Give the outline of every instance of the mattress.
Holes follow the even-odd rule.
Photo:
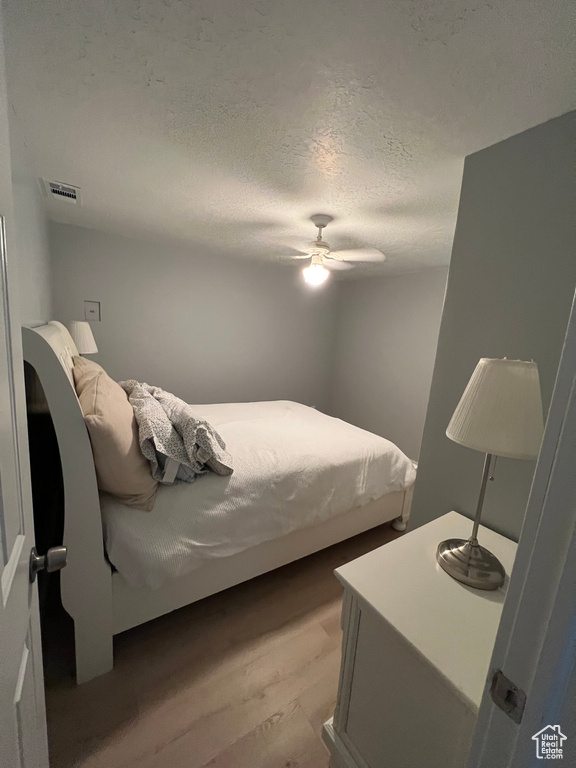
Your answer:
[[[100,495],[106,551],[110,562],[131,585],[155,588],[187,574],[207,559],[225,557],[361,506],[388,493],[405,489],[414,483],[415,471],[410,460],[390,441],[300,404],[288,401],[235,403],[192,406],[199,416],[209,421],[220,433],[233,459],[234,473],[224,477],[210,473],[189,484],[159,487],[153,511],[145,512],[124,506],[107,494]]]

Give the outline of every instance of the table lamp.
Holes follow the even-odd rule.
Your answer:
[[[493,456],[520,459],[535,459],[538,454],[543,432],[543,415],[537,363],[517,360],[482,358],[477,365],[447,428],[446,435],[456,443],[486,453],[479,496],[471,535],[469,539],[449,539],[440,543],[437,550],[437,561],[448,574],[460,582],[479,589],[492,590],[499,588],[504,582],[505,570],[497,558],[478,543],[477,537],[485,494]]]
[[[94,354],[98,352],[98,349],[89,322],[85,321],[71,321],[68,325],[68,329],[73,340],[78,350],[81,355],[90,354]]]

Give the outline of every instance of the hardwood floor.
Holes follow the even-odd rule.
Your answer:
[[[321,740],[321,725],[333,712],[339,671],[341,634],[339,621],[342,589],[332,573],[334,568],[400,535],[386,525],[117,636],[115,640],[115,667],[112,672],[76,688],[71,676],[70,623],[62,616],[49,622],[45,635],[46,690],[51,768],[297,768],[326,768],[329,756]]]

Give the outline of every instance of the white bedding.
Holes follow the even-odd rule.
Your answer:
[[[388,493],[408,488],[415,481],[415,471],[410,461],[392,442],[302,405],[287,401],[193,406],[195,411],[218,429],[233,460],[234,474],[224,477],[210,473],[190,485],[160,486],[153,511],[145,512],[124,506],[106,494],[100,495],[107,554],[111,562],[128,582],[134,585],[156,588],[168,580],[184,576],[208,558],[224,557],[363,505]]]

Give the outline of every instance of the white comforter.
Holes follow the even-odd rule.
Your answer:
[[[102,494],[101,501],[106,549],[111,562],[130,584],[155,588],[167,581],[187,574],[207,558],[224,557],[363,505],[388,493],[409,487],[415,481],[415,471],[410,460],[391,442],[308,407],[289,401],[193,406],[196,412],[218,429],[233,459],[234,474],[224,477],[210,473],[190,485],[160,486],[153,511],[145,512],[124,506],[106,494]]]

